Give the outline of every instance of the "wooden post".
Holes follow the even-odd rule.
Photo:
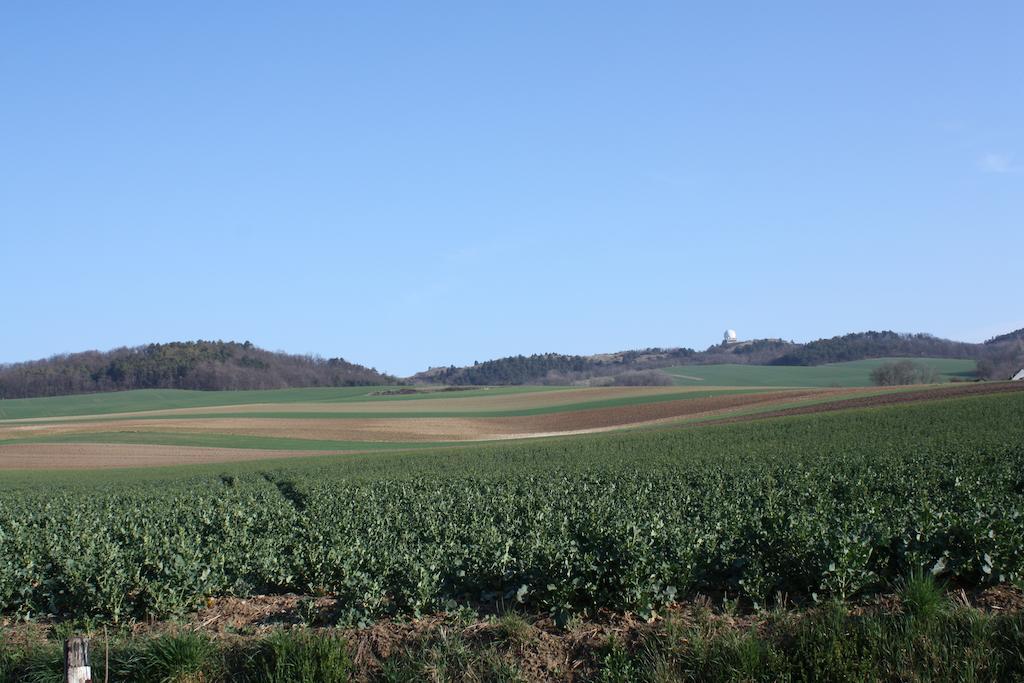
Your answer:
[[[88,638],[77,637],[68,639],[65,644],[65,661],[66,683],[91,683],[91,670],[89,662],[88,645]]]

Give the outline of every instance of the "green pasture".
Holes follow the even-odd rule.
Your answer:
[[[65,396],[0,400],[0,419],[5,420],[90,415],[186,408],[200,408],[233,405],[289,403],[330,403],[376,401],[427,400],[439,398],[474,397],[559,390],[567,387],[518,386],[514,387],[484,387],[462,391],[435,390],[417,394],[397,395],[373,395],[381,392],[398,390],[403,387],[388,386],[376,387],[330,387],[232,391],[203,391],[168,389],[150,389]]]
[[[869,376],[873,370],[886,363],[902,360],[909,360],[934,368],[939,374],[942,382],[973,379],[976,363],[972,360],[931,358],[882,358],[813,366],[765,366],[736,364],[675,366],[662,370],[672,377],[675,384],[681,386],[749,386],[772,387],[865,387],[873,385]]]
[[[369,411],[349,412],[290,411],[247,411],[243,410],[202,414],[157,414],[144,416],[146,420],[256,418],[275,419],[372,419],[377,418],[390,419],[464,417],[511,417],[561,413],[606,408],[624,407],[669,401],[701,399],[726,395],[756,393],[766,390],[756,389],[732,389],[727,388],[702,391],[681,391],[677,393],[629,396],[523,409],[497,410],[461,410],[400,412]],[[54,423],[76,423],[113,422],[139,419],[139,416],[122,416],[105,418],[101,416],[78,418],[69,415],[68,419],[54,420]],[[481,403],[481,407],[485,409],[486,403]],[[88,413],[75,412],[79,415]]]

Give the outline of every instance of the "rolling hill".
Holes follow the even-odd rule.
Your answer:
[[[747,386],[770,387],[866,387],[872,385],[871,372],[883,364],[900,360],[896,358],[882,358],[812,366],[769,366],[736,364],[688,365],[665,368],[663,372],[671,376],[674,384],[682,386]],[[941,381],[974,379],[976,362],[969,360],[934,358],[922,358],[914,361],[935,369]]]
[[[395,384],[395,378],[343,359],[289,354],[264,350],[249,343],[198,340],[120,348],[105,352],[89,351],[0,366],[0,399],[54,396],[139,389],[248,390],[298,387],[335,387]]]
[[[1011,371],[1024,367],[1024,330],[1019,330],[979,343],[960,342],[920,333],[910,334],[887,331],[866,331],[803,343],[774,339],[759,339],[715,344],[702,351],[686,348],[653,348],[585,356],[550,353],[500,358],[463,367],[452,366],[433,368],[412,376],[414,382],[456,385],[567,384],[598,380],[615,383],[624,373],[698,366],[734,366],[811,368],[829,364],[902,358],[932,363],[937,360],[957,361],[950,372],[940,368],[940,373],[961,379],[1007,379]],[[827,383],[803,386],[827,386],[836,381],[845,386],[849,378],[830,379],[829,373],[797,372],[788,375]],[[785,372],[753,371],[747,376],[776,382],[787,376]],[[736,372],[726,369],[712,375],[728,378]],[[647,373],[649,383],[656,384],[661,373]],[[853,371],[858,378],[867,374]]]

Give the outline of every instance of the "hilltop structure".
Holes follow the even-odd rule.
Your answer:
[[[738,339],[736,331],[731,329],[725,331],[723,338],[723,342],[726,344],[734,344],[738,342]]]

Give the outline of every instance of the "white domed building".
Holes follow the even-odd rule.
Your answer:
[[[723,343],[728,344],[734,344],[738,342],[738,339],[736,331],[731,329],[725,331],[723,338]]]

